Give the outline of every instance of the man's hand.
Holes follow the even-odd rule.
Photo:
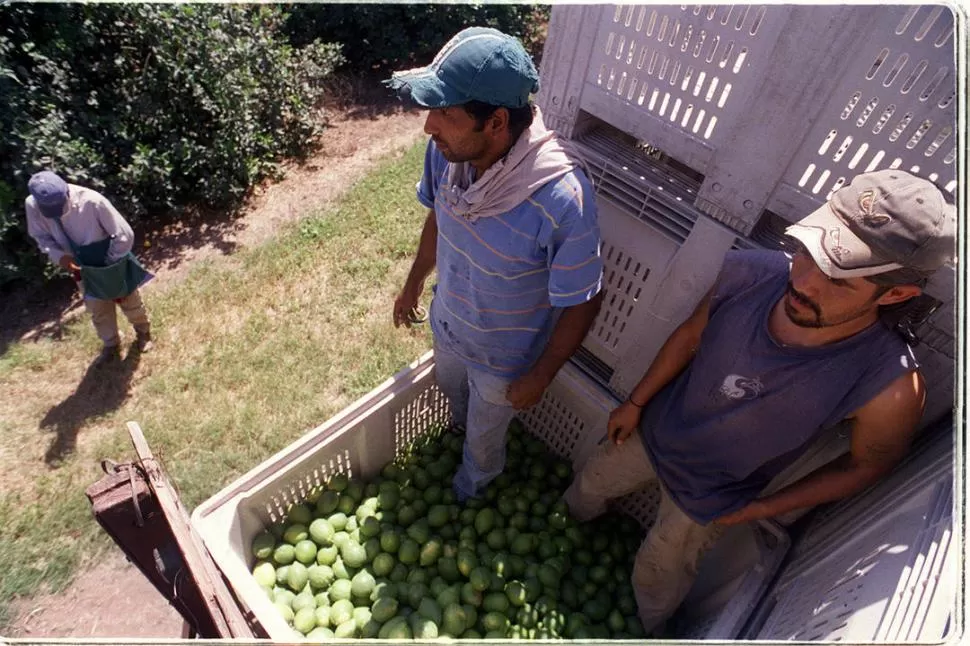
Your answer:
[[[59,266],[64,269],[70,272],[74,273],[79,272],[81,268],[77,264],[74,256],[68,254],[64,254],[59,260]]]
[[[729,526],[768,518],[772,515],[763,502],[759,500],[755,500],[744,507],[734,512],[725,515],[714,520],[715,525]]]
[[[630,402],[626,401],[610,413],[607,430],[609,440],[618,445],[622,444],[638,426],[642,410]]]
[[[508,387],[506,397],[516,410],[521,410],[532,406],[539,402],[544,392],[551,382],[550,378],[530,371],[512,382]]]
[[[393,311],[393,320],[395,327],[399,327],[403,324],[407,327],[411,327],[412,322],[412,318],[418,307],[418,302],[424,286],[423,281],[416,286],[411,286],[406,284],[400,293],[395,299]]]

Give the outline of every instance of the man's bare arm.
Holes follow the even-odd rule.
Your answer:
[[[394,325],[398,327],[402,325],[410,325],[410,317],[412,310],[417,307],[420,296],[423,291],[425,281],[435,267],[438,229],[434,209],[429,209],[422,231],[416,256],[404,286],[395,300],[393,314]]]
[[[558,320],[548,343],[533,368],[519,379],[510,384],[507,396],[514,408],[521,409],[531,406],[538,402],[542,394],[565,363],[581,345],[600,309],[604,292],[600,292],[589,301],[565,308]]]
[[[875,483],[893,469],[906,454],[922,413],[925,401],[925,387],[919,372],[910,372],[893,381],[889,386],[852,415],[853,424],[850,453],[837,459],[776,493],[757,500],[741,510],[717,520],[723,524],[731,524],[775,516],[853,495]]]
[[[700,301],[689,318],[682,323],[668,338],[637,385],[631,392],[628,400],[612,411],[607,424],[607,433],[610,440],[617,444],[622,444],[638,425],[643,407],[667,384],[679,375],[692,360],[699,346],[703,332],[709,320],[711,299],[713,292],[713,287]]]

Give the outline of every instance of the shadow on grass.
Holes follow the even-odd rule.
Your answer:
[[[117,359],[100,366],[96,359],[90,363],[75,392],[49,410],[39,424],[40,430],[55,433],[45,456],[45,461],[49,467],[56,468],[75,450],[78,433],[82,425],[88,420],[114,411],[124,402],[128,395],[132,378],[140,363],[141,353],[134,342],[123,359]]]
[[[66,318],[81,306],[81,299],[73,280],[64,276],[45,284],[39,283],[22,284],[0,291],[0,355],[4,354],[11,344],[28,335],[34,338],[46,337],[58,339],[62,337]]]

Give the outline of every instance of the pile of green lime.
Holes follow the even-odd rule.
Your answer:
[[[642,530],[632,518],[614,513],[581,525],[571,518],[561,496],[573,477],[569,463],[549,453],[542,442],[526,433],[517,419],[509,427],[506,470],[488,486],[483,496],[458,505],[450,484],[461,458],[463,436],[441,431],[423,437],[402,457],[385,466],[378,478],[368,484],[338,474],[289,510],[285,519],[253,539],[254,576],[286,621],[304,638],[317,641],[344,638],[430,639],[440,637],[473,639],[630,639],[643,637],[630,580],[635,552],[642,538]]]

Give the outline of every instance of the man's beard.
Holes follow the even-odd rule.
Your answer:
[[[790,304],[789,300],[785,299],[783,303],[786,314],[792,323],[800,327],[818,329],[832,327],[852,321],[869,313],[869,308],[861,308],[853,312],[845,313],[839,320],[826,320],[823,316],[820,306],[806,296],[794,289],[793,285],[789,282],[786,294],[789,298],[810,309],[815,314],[814,318],[805,318],[805,315],[794,309]]]
[[[791,322],[799,327],[812,328],[819,328],[826,327],[822,320],[822,313],[820,307],[806,296],[795,290],[791,282],[789,282],[785,300],[783,303],[786,314]],[[805,307],[809,308],[815,315],[814,319],[807,319],[798,311],[791,306],[790,300],[794,300]]]

